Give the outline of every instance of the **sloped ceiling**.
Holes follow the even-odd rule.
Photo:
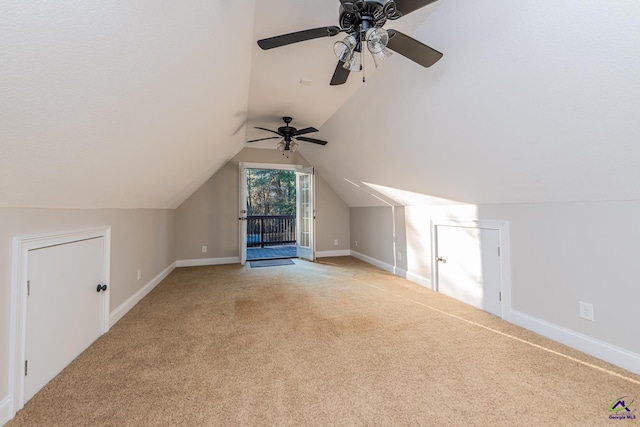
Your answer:
[[[292,125],[298,128],[312,126],[319,129],[354,93],[362,88],[362,73],[352,73],[345,85],[329,86],[337,61],[333,49],[334,42],[346,36],[342,33],[336,36],[312,40],[264,51],[254,41],[252,48],[251,87],[248,106],[246,134],[248,140],[272,136],[264,131],[253,129],[257,126],[273,129],[283,125],[282,116],[293,116]],[[291,32],[338,24],[339,0],[322,1],[312,0],[277,0],[273,1],[256,1],[255,10],[254,39],[257,40]],[[413,32],[438,5],[433,4],[395,21],[388,22],[386,26],[408,33]],[[372,60],[369,56],[365,62],[365,74],[370,78],[376,70]],[[274,148],[274,140],[246,145],[255,148]]]
[[[187,2],[164,1],[86,2],[56,1],[51,2],[29,1],[1,2],[0,11],[0,206],[9,207],[155,208],[174,207],[195,190],[215,171],[242,148],[244,136],[236,131],[242,125],[247,106],[252,46],[253,1],[191,0]],[[238,31],[238,24],[250,30]]]
[[[640,4],[634,0],[590,2],[580,1],[442,0],[386,26],[401,30],[446,54],[435,66],[425,69],[396,54],[374,72],[370,61],[365,85],[354,73],[344,87],[327,85],[336,64],[331,45],[339,36],[263,51],[254,43],[257,39],[307,28],[336,24],[338,1],[296,0],[194,0],[187,2],[2,2],[0,15],[0,207],[175,208],[242,147],[270,148],[272,142],[245,145],[244,140],[268,136],[253,126],[276,128],[282,115],[293,115],[295,127],[317,126],[321,131],[313,136],[331,141],[325,147],[305,143],[300,150],[350,206],[397,204],[445,203],[449,200],[468,203],[492,203],[640,199],[640,50]]]
[[[351,206],[384,204],[371,193],[392,204],[420,204],[433,202],[433,197],[472,204],[640,199],[640,36],[640,3],[635,1],[597,2],[579,1],[441,0],[438,7],[412,35],[445,52],[442,60],[427,70],[393,57],[321,128],[322,135],[331,142],[325,147],[303,146],[303,154]]]

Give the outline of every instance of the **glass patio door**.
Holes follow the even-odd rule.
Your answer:
[[[238,217],[239,223],[239,257],[241,265],[245,265],[247,257],[247,195],[246,172],[246,168],[245,164],[241,162],[239,165],[239,213]]]
[[[315,241],[314,237],[315,215],[314,188],[314,171],[312,167],[296,171],[296,181],[297,201],[296,206],[297,230],[296,249],[298,257],[312,261],[315,260]]]

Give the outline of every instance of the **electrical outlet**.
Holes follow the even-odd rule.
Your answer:
[[[397,260],[400,261],[402,260],[402,254],[399,250],[397,253]]]
[[[206,253],[207,251],[207,246],[202,246],[202,253]]]
[[[140,280],[141,278],[141,269],[138,269],[137,272],[137,280]]]
[[[579,313],[580,317],[587,320],[594,321],[594,308],[593,304],[583,302],[579,302]]]
[[[334,246],[338,246],[339,242],[338,239],[334,239]]]
[[[355,242],[355,245],[357,248],[358,244],[357,239]]]

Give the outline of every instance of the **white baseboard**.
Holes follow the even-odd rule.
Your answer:
[[[110,327],[114,325],[118,321],[153,289],[176,268],[176,261],[170,265],[153,279],[110,313]]]
[[[2,426],[12,419],[15,414],[13,414],[13,404],[12,400],[10,396],[6,396],[5,398],[0,401],[0,426]]]
[[[203,266],[212,265],[233,264],[240,263],[240,257],[223,257],[221,258],[193,259],[189,260],[180,260],[176,261],[176,267],[184,267]]]
[[[406,278],[410,281],[419,285],[425,287],[429,289],[433,289],[432,286],[431,280],[415,273],[409,272],[407,272]]]
[[[335,257],[348,256],[352,255],[350,250],[334,250],[332,251],[318,251],[316,252],[316,256],[317,258],[330,257]]]
[[[381,269],[389,272],[394,274],[394,267],[392,265],[355,251],[351,250],[351,256],[352,256],[365,262],[375,266]]]
[[[351,250],[351,256],[352,256],[398,276],[406,279],[421,286],[431,289],[431,280],[419,275],[392,265],[355,251]]]
[[[636,374],[640,374],[640,355],[574,331],[551,323],[516,310],[511,310],[511,322],[517,325],[528,329],[548,338],[561,343],[590,355],[618,366]]]
[[[408,274],[407,270],[402,269],[398,267],[393,267],[393,274],[399,277],[407,279],[408,275]]]
[[[194,259],[186,260],[178,260],[176,267],[184,267],[203,266],[212,265],[235,264],[240,263],[240,257],[222,257],[220,258]],[[319,251],[315,253],[317,258],[327,257],[350,256],[352,251],[348,250],[336,250],[334,251]]]

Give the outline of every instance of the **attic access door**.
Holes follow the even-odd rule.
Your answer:
[[[104,320],[105,300],[108,296],[104,272],[104,238],[100,237],[28,251],[28,259],[25,360],[24,395],[24,403],[34,395],[100,336],[105,330]],[[97,291],[97,285],[104,285],[104,290]]]
[[[500,230],[495,228],[472,226],[448,225],[436,224],[434,228],[435,244],[434,258],[436,287],[437,291],[502,318],[502,305],[501,254]]]
[[[297,257],[314,261],[315,259],[315,240],[314,236],[315,224],[315,203],[314,190],[315,184],[313,167],[296,171],[296,182],[297,200],[296,204],[297,234],[296,243]]]

